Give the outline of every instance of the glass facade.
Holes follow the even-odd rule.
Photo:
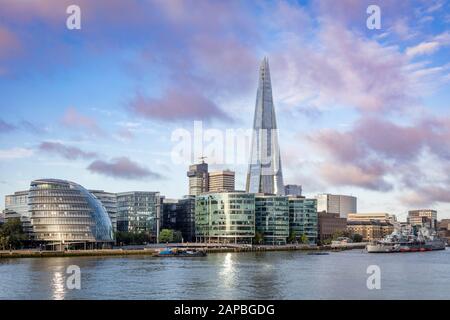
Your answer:
[[[309,243],[316,243],[318,235],[318,226],[317,203],[317,199],[309,199],[297,197],[290,197],[288,201],[289,201],[289,218],[290,234],[294,234],[298,242],[303,234],[308,238]]]
[[[117,231],[117,197],[115,193],[106,192],[102,190],[89,190],[89,192],[93,194],[102,204],[105,208],[110,218],[112,225],[113,229],[113,233]]]
[[[36,180],[31,183],[29,194],[29,206],[33,231],[34,240],[38,241],[63,244],[74,243],[101,242],[113,242],[113,233],[111,221],[104,207],[98,199],[80,185],[68,181],[52,179],[44,179],[42,180]]]
[[[33,229],[32,230],[31,220],[28,202],[28,196],[29,192],[28,191],[20,191],[16,192],[12,195],[5,195],[5,220],[12,218],[19,218],[22,224],[23,230],[28,236],[31,236]]]
[[[140,192],[133,192],[117,193],[117,200],[118,212],[117,225],[118,231],[135,232],[137,233],[144,232],[157,236],[159,231],[160,207],[160,196],[159,192],[147,192],[144,191]]]
[[[252,193],[262,193],[284,195],[284,188],[281,161],[276,120],[272,94],[272,90],[269,66],[267,58],[264,58],[261,64],[259,72],[259,83],[257,93],[254,117],[253,132],[250,160],[247,177],[246,191]]]
[[[256,195],[255,200],[255,211],[256,231],[263,236],[264,244],[270,244],[275,245],[282,244],[286,244],[289,233],[289,211],[288,198],[284,196],[264,195]]]
[[[204,242],[239,243],[251,243],[255,233],[255,194],[233,192],[233,193],[223,192],[225,193],[209,193],[196,196],[195,201],[195,224],[197,241]]]

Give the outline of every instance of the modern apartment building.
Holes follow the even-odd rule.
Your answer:
[[[357,212],[357,198],[353,196],[344,195],[324,194],[320,194],[316,196],[317,202],[317,208],[318,212],[334,213],[338,214],[342,218],[346,218],[349,213]]]
[[[418,210],[412,210],[408,211],[408,219],[407,217],[408,222],[411,226],[426,227],[436,230],[437,230],[437,212],[436,210],[428,209],[420,209]]]
[[[110,218],[112,224],[113,230],[115,233],[117,230],[117,197],[115,193],[106,192],[102,190],[89,190],[93,195],[97,197],[105,208]]]
[[[255,195],[242,192],[222,192],[220,193],[206,193],[195,197],[195,218],[196,240],[200,242],[235,243],[251,243],[255,235]]]
[[[255,196],[255,223],[256,231],[262,235],[264,244],[278,245],[286,244],[289,233],[289,206],[288,197],[284,196],[257,194]]]
[[[222,192],[224,191],[231,192],[235,191],[235,172],[228,170],[223,171],[217,171],[209,173],[208,182],[208,192]]]
[[[307,199],[303,197],[288,197],[289,211],[289,231],[290,235],[294,235],[298,241],[302,235],[306,235],[308,239],[309,243],[316,243],[318,236],[318,226],[317,203],[317,199]]]
[[[149,233],[156,239],[158,238],[160,226],[160,196],[159,192],[135,191],[118,193],[117,194],[117,208],[118,206],[117,227],[118,231],[134,232],[139,233],[144,232]]]

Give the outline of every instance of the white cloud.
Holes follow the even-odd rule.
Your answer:
[[[421,55],[431,54],[437,51],[440,45],[439,42],[435,41],[430,41],[432,42],[423,42],[417,45],[412,47],[408,47],[406,50],[406,54],[411,57]]]
[[[5,149],[1,149],[0,152],[0,160],[7,160],[25,158],[29,157],[33,155],[33,149],[19,148],[15,147],[17,148]]]

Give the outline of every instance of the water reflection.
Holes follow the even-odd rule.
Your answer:
[[[226,253],[223,260],[222,268],[219,274],[220,276],[219,280],[220,284],[221,284],[227,288],[231,288],[234,286],[235,282],[236,275],[235,274],[236,270],[235,269],[235,262],[233,261],[233,257],[232,253]]]
[[[59,266],[58,270],[53,272],[52,285],[51,285],[53,292],[53,300],[62,300],[65,298],[66,286],[65,272],[64,268],[60,267]]]

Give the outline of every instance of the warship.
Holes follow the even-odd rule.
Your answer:
[[[423,227],[417,230],[396,230],[391,234],[380,240],[369,243],[366,247],[367,253],[384,253],[407,252],[421,252],[439,250],[445,250],[446,246],[446,242],[438,237],[435,231],[428,228]]]

